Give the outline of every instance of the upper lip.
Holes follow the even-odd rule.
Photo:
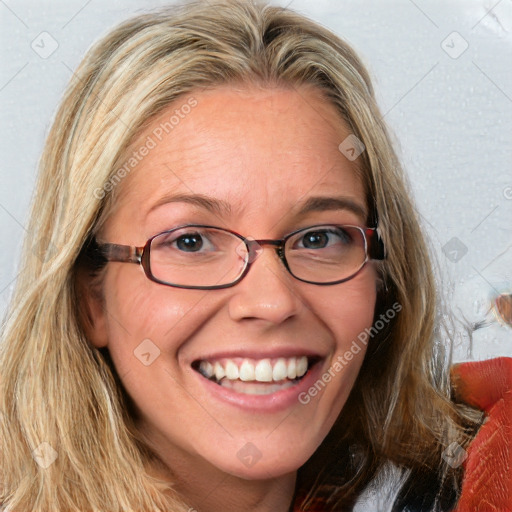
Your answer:
[[[240,358],[260,360],[262,359],[285,358],[306,356],[309,358],[323,358],[326,356],[306,348],[302,349],[295,347],[273,347],[275,348],[263,350],[262,349],[242,350],[226,350],[202,355],[193,359],[193,362],[205,360],[206,361],[218,360],[224,358],[229,359]]]

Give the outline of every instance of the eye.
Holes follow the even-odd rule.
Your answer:
[[[202,248],[204,244],[203,238],[200,234],[194,233],[196,234],[190,234],[182,235],[176,239],[175,243],[177,248],[182,251],[191,252],[197,252]]]
[[[153,240],[152,246],[152,250],[168,250],[177,251],[183,253],[202,253],[216,251],[216,244],[214,243],[215,233],[198,230],[194,230],[180,229],[180,230],[164,234]]]
[[[301,238],[297,242],[297,246],[294,248],[302,249],[300,248],[317,250],[320,249],[331,248],[336,245],[345,245],[351,243],[352,238],[346,230],[336,227],[329,228],[315,229],[303,233]]]
[[[329,236],[324,232],[310,232],[305,234],[302,240],[303,245],[305,248],[316,249],[325,247],[329,242]]]

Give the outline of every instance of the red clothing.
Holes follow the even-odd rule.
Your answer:
[[[503,357],[479,362],[472,362],[455,365],[451,371],[456,391],[460,399],[472,406],[482,409],[487,415],[485,422],[468,448],[465,462],[461,496],[454,512],[512,512],[512,358]],[[325,506],[319,501],[307,510],[313,512],[325,512]],[[300,512],[300,498],[294,505],[294,512]]]
[[[480,362],[465,363],[454,367],[453,374],[457,392],[465,402],[486,412],[487,419],[468,449],[461,497],[455,512],[512,512],[512,359],[503,357]]]

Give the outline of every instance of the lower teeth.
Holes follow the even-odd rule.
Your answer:
[[[288,380],[282,383],[274,383],[246,382],[239,380],[231,380],[224,378],[217,384],[223,387],[230,389],[236,392],[253,395],[263,395],[270,394],[292,387],[299,380]]]

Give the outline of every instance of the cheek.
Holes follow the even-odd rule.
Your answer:
[[[316,306],[314,313],[322,322],[331,335],[333,341],[332,352],[319,378],[300,400],[314,408],[314,417],[320,419],[316,429],[325,436],[338,417],[352,390],[365,356],[369,338],[366,333],[372,327],[377,293],[375,275],[371,267],[351,280],[322,290],[310,304]]]
[[[318,313],[336,339],[337,349],[340,350],[351,344],[359,335],[372,326],[377,294],[374,273],[369,271],[358,276],[351,280],[332,287],[322,294],[320,305],[322,313]]]
[[[108,336],[108,348],[119,372],[139,363],[133,356],[145,346],[152,347],[151,343],[157,347],[152,350],[174,354],[180,346],[195,330],[200,328],[206,316],[209,305],[204,291],[175,289],[154,283],[131,269],[116,269],[107,276],[104,283]]]

